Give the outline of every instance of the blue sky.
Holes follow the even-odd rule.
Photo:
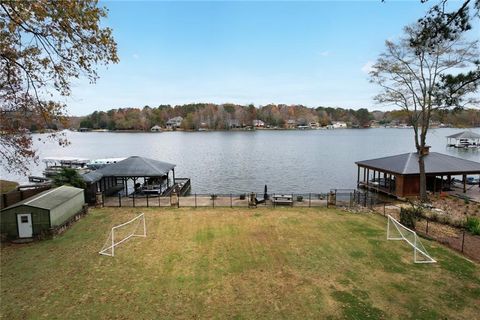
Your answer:
[[[85,115],[97,110],[107,110],[112,108],[153,106],[194,102],[233,103],[262,105],[270,103],[303,104],[313,107],[321,105],[355,108],[385,109],[373,103],[372,98],[379,89],[369,83],[366,71],[382,50],[386,39],[393,39],[401,35],[402,27],[421,17],[428,7],[417,0],[399,2],[390,0],[385,3],[378,1],[295,2],[142,2],[108,1],[100,3],[109,9],[109,17],[103,23],[112,28],[119,52],[120,63],[99,70],[100,78],[94,86],[83,80],[75,82],[72,96],[66,100],[71,115]]]

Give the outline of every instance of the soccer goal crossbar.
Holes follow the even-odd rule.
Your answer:
[[[414,255],[414,263],[435,263],[436,261],[429,255],[416,232],[406,227],[399,222],[390,215],[388,215],[387,226],[387,240],[402,240],[406,241],[409,245],[413,247]]]
[[[128,240],[133,237],[146,237],[146,225],[144,213],[142,213],[130,220],[119,225],[112,227],[112,228],[104,245],[99,252],[100,255],[114,256],[116,246]]]

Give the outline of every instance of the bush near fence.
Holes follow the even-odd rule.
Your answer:
[[[420,236],[437,241],[457,251],[478,262],[480,262],[480,236],[472,234],[462,227],[454,226],[440,222],[436,219],[431,219],[427,214],[418,215],[415,225],[415,230]],[[400,211],[406,206],[399,205],[392,203],[384,202],[372,207],[373,211],[384,216],[390,215],[399,221],[400,218]]]

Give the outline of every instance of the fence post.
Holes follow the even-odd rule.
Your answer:
[[[197,195],[195,192],[195,208],[197,208]]]
[[[337,205],[337,189],[335,189],[335,208]]]
[[[135,192],[133,192],[133,207],[135,207]]]
[[[211,198],[212,196],[212,205],[214,209],[215,207],[215,194],[212,194]]]
[[[385,217],[386,213],[386,204],[384,201],[383,210],[383,214]],[[427,229],[428,227],[428,219],[427,221]]]
[[[177,193],[177,208],[180,208],[180,193]]]
[[[326,196],[327,200],[326,198],[327,202],[325,203],[327,204],[327,208],[329,208],[330,194],[331,193],[327,193]]]
[[[146,195],[146,199],[147,207],[149,207],[149,194],[147,193]]]
[[[428,235],[429,221],[430,220],[426,219],[426,234]]]
[[[160,209],[161,206],[161,194],[160,192],[158,199],[158,205]]]
[[[309,193],[309,209],[311,206],[311,193]]]
[[[353,196],[351,191],[350,193],[349,206],[350,208],[353,207]]]
[[[461,251],[463,254],[464,250],[464,244],[465,234],[465,230],[463,230],[462,238],[462,242]]]
[[[233,204],[232,193],[230,193],[230,207],[233,208]]]
[[[119,203],[119,207],[123,206],[121,204],[121,195],[119,192],[118,197]]]
[[[276,208],[275,194],[273,194],[273,198],[272,203],[273,201],[273,207]]]
[[[102,207],[106,206],[105,205],[105,194],[106,193],[102,192]]]

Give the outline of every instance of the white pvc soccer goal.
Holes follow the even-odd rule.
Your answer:
[[[404,240],[413,247],[414,255],[414,263],[435,263],[436,261],[430,256],[421,242],[416,232],[404,226],[399,222],[392,217],[393,216],[388,215],[387,230],[387,240]]]
[[[110,232],[108,237],[103,247],[99,252],[100,255],[114,256],[116,246],[126,241],[132,237],[146,237],[146,225],[144,213],[141,213],[136,217],[129,221],[119,225],[113,227]]]

